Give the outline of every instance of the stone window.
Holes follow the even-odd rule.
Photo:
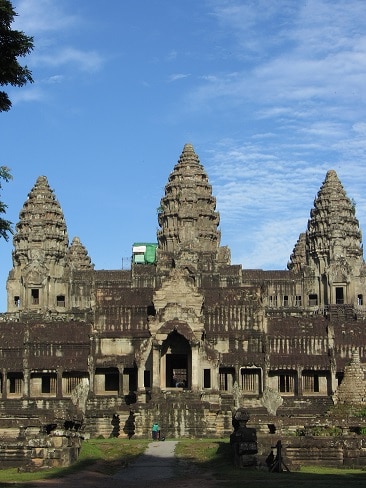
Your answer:
[[[220,368],[219,371],[219,389],[223,391],[226,391],[231,392],[233,387],[235,371],[234,368]]]
[[[31,289],[31,304],[34,305],[39,305],[39,289]]]
[[[327,372],[311,371],[303,371],[302,376],[302,389],[304,395],[309,394],[316,394],[327,395],[328,391]]]
[[[285,372],[279,373],[278,378],[278,391],[283,394],[295,394],[295,372],[289,371],[290,372]]]
[[[277,295],[270,295],[269,298],[269,306],[272,307],[277,307]]]
[[[58,307],[65,307],[65,296],[63,295],[58,295],[56,298],[56,302]]]
[[[249,369],[241,369],[241,388],[245,394],[250,394],[257,394],[256,395],[261,393],[261,369],[247,368]]]
[[[30,394],[32,397],[45,396],[56,396],[57,381],[57,377],[56,373],[37,372],[31,373],[30,380]]]
[[[63,396],[70,396],[75,388],[82,383],[84,383],[88,382],[88,375],[87,373],[77,372],[65,372],[67,373],[63,373],[62,380],[62,390]]]
[[[124,380],[123,378],[124,387],[128,386],[128,390],[130,394],[135,392],[136,391],[138,387],[137,368],[133,367],[129,368],[124,368],[123,373]]]
[[[20,306],[20,297],[18,296],[14,296],[14,303],[17,308],[21,307]]]
[[[13,373],[11,372],[7,374],[7,392],[8,396],[17,397],[18,397],[22,396],[23,392],[23,374],[21,373]]]
[[[311,373],[304,373],[303,376],[303,393],[310,393],[319,392],[319,378],[317,374]]]
[[[284,307],[288,307],[289,305],[289,297],[286,295],[284,295],[283,300],[283,305]]]
[[[119,373],[117,368],[97,368],[95,375],[95,394],[113,394],[117,395],[119,392]]]
[[[357,299],[357,304],[360,306],[364,305],[363,304],[363,296],[362,294],[358,294]]]
[[[295,298],[295,306],[301,307],[302,305],[302,299],[301,295],[296,295]]]
[[[203,388],[211,388],[211,370],[209,369],[204,369],[203,374]]]
[[[309,294],[309,306],[317,306],[318,304],[318,298],[317,294]]]

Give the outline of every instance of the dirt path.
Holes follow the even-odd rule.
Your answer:
[[[81,488],[164,488],[191,488],[196,485],[202,488],[211,488],[218,486],[215,481],[211,479],[202,473],[177,460],[174,454],[176,443],[175,441],[166,441],[164,442],[151,442],[144,454],[139,457],[136,462],[125,468],[110,476],[98,472],[98,466],[90,466],[84,470],[62,478],[42,480],[36,482],[28,483],[22,485],[28,488],[68,488],[72,487]]]

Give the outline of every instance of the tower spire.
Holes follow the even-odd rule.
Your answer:
[[[31,190],[20,213],[13,241],[14,246],[13,255],[13,268],[10,272],[7,283],[8,297],[8,311],[14,311],[21,304],[21,310],[53,310],[56,305],[56,295],[66,297],[66,285],[60,284],[64,279],[68,250],[68,235],[63,212],[45,176],[40,176]]]
[[[314,207],[311,211],[310,217],[306,234],[306,242],[308,255],[308,259],[319,265],[321,272],[332,263],[340,259],[346,260],[351,265],[362,264],[363,260],[361,238],[361,232],[359,227],[359,223],[355,215],[355,206],[348,197],[337,175],[336,171],[329,170],[314,202]]]
[[[165,190],[165,194],[161,200],[158,218],[160,229],[157,234],[159,251],[159,255],[167,254],[171,255],[177,265],[180,259],[182,265],[187,259],[192,264],[198,260],[198,253],[216,255],[220,245],[219,214],[216,210],[216,200],[212,193],[212,188],[208,181],[208,177],[191,143],[185,145],[178,161],[169,177]]]

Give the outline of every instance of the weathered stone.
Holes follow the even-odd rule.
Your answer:
[[[152,422],[158,420],[165,436],[229,436],[231,431],[231,413],[234,407],[247,409],[259,430],[268,430],[268,425],[288,431],[324,415],[335,401],[365,404],[365,386],[363,365],[366,361],[365,295],[366,291],[366,269],[362,254],[361,233],[353,204],[346,194],[334,170],[328,172],[315,200],[306,231],[301,234],[292,254],[287,270],[253,270],[230,264],[230,249],[220,244],[219,215],[208,177],[191,144],[186,144],[178,161],[168,179],[158,212],[157,252],[154,264],[133,264],[129,270],[95,270],[85,247],[77,236],[70,244],[63,212],[45,176],[39,177],[22,208],[14,237],[13,266],[7,282],[8,312],[0,316],[0,359],[2,398],[0,404],[0,432],[32,448],[50,452],[49,437],[56,429],[69,432],[68,439],[80,431],[92,436],[149,436]],[[360,360],[348,367],[355,350]],[[46,437],[42,440],[37,434],[41,428]],[[62,463],[64,454],[56,458]]]

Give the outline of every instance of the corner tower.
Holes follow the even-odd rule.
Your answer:
[[[331,305],[360,305],[364,299],[362,295],[362,284],[365,268],[359,223],[355,215],[355,206],[346,193],[335,171],[330,169],[314,201],[314,206],[310,213],[306,234],[302,234],[291,258],[289,268],[298,271],[304,271],[307,278],[309,292],[321,307]],[[301,240],[302,245],[298,246]]]
[[[58,302],[64,306],[67,293],[67,281],[65,277],[68,249],[68,237],[66,225],[62,210],[45,176],[40,176],[37,180],[21,210],[16,228],[16,232],[13,239],[14,248],[12,257],[13,261],[13,268],[10,272],[7,283],[8,299],[8,312],[21,311],[37,311],[56,310]]]
[[[185,144],[178,162],[169,177],[164,196],[161,200],[158,218],[160,229],[157,234],[158,242],[158,266],[169,269],[174,267],[187,268],[191,271],[201,269],[213,270],[217,261],[220,247],[219,214],[216,210],[216,200],[212,193],[212,188],[208,181],[208,177],[191,144]]]
[[[325,180],[322,185],[314,202],[314,207],[311,212],[306,235],[306,241],[309,261],[318,267],[320,273],[322,273],[333,263],[342,260],[346,261],[350,267],[360,266],[363,262],[361,239],[362,238],[358,220],[355,215],[355,206],[348,197],[335,171],[331,170],[327,172]]]

